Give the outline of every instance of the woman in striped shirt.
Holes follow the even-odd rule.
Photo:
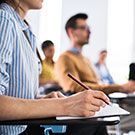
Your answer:
[[[70,97],[65,97],[60,93],[52,93],[41,98],[43,99],[38,99],[37,94],[39,81],[38,80],[40,69],[40,63],[36,55],[35,35],[33,34],[31,30],[28,26],[24,21],[25,16],[28,10],[33,9],[40,9],[42,6],[43,0],[0,0],[0,120],[11,120],[24,119],[41,118],[57,116],[65,115],[76,116],[89,116],[94,115],[95,111],[99,110],[100,106],[105,106],[104,101],[108,102],[109,100],[102,92],[94,91],[96,92],[90,91],[86,91]],[[17,126],[0,126],[0,135],[16,135],[22,132],[26,129],[26,126],[21,126],[15,125]]]

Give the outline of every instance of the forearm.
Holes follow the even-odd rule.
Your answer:
[[[50,117],[62,115],[64,114],[64,99],[51,99],[33,100],[29,100],[14,98],[6,96],[0,95],[0,104],[1,102],[0,109],[0,119],[3,120],[12,120],[23,119],[40,118]]]
[[[115,92],[122,92],[123,90],[122,86],[121,85],[113,84],[109,84],[111,85],[107,85],[103,86],[103,90],[102,91],[108,95],[109,94]]]
[[[109,94],[114,92],[118,92],[122,91],[122,89],[121,85],[113,84],[107,85],[103,85],[91,83],[85,83],[87,86],[93,90],[98,90],[102,91],[106,94],[108,95]]]

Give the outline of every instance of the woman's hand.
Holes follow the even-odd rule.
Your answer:
[[[105,107],[106,105],[110,100],[109,99],[104,93],[100,91],[95,91],[88,90],[81,92],[73,95],[73,96],[68,97],[64,100],[66,100],[65,104],[65,108],[64,110],[66,111],[63,113],[69,116],[92,116],[96,113],[95,112],[100,110],[100,107]]]

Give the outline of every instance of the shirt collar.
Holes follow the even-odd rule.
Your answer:
[[[73,47],[71,47],[70,49],[69,47],[69,51],[70,51],[74,53],[81,53],[81,50],[77,48]]]
[[[2,9],[6,11],[12,15],[19,24],[21,26],[22,30],[24,30],[28,29],[28,25],[26,25],[26,24],[23,20],[19,15],[12,7],[5,3],[3,3],[0,5],[0,9]]]

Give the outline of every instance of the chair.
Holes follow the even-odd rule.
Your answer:
[[[45,128],[44,133],[46,135],[51,135],[49,134],[50,132],[55,134],[56,133],[57,134],[61,134],[66,132],[66,126],[62,125],[57,126],[59,125],[54,126],[56,125],[42,125],[39,127],[44,127]]]

